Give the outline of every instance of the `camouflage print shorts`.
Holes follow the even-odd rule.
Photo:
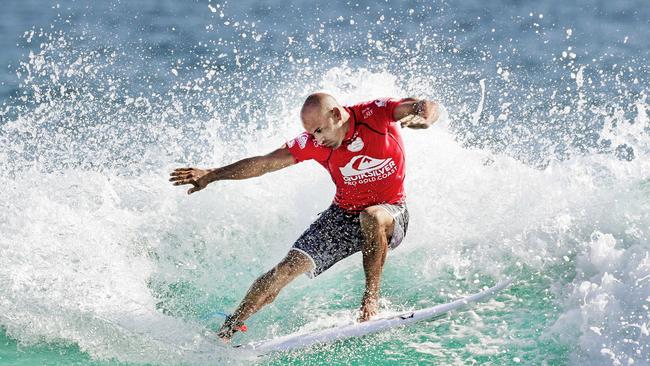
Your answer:
[[[312,278],[320,274],[341,260],[361,250],[364,239],[360,224],[359,213],[350,213],[333,204],[325,211],[319,214],[318,218],[301,236],[290,249],[299,251],[307,255],[313,261],[314,269],[307,275]],[[389,249],[393,249],[400,245],[407,231],[409,216],[406,205],[381,204],[379,206],[385,209],[394,219],[394,229],[393,234],[389,241]]]

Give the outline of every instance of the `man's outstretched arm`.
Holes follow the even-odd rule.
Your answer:
[[[420,100],[412,98],[407,98],[394,109],[393,116],[394,120],[400,122],[401,127],[407,127],[415,129],[423,129],[427,128],[438,120],[439,116],[439,105],[437,102],[424,99]]]
[[[169,180],[175,185],[181,185],[190,184],[194,186],[186,192],[189,194],[202,190],[210,183],[221,180],[238,180],[261,176],[266,173],[278,170],[289,166],[295,164],[295,161],[286,145],[264,156],[257,156],[244,159],[223,167],[210,169],[201,169],[189,167],[185,168],[177,168],[170,174],[171,178]]]

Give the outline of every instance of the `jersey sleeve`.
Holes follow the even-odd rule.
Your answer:
[[[395,121],[393,116],[395,108],[406,99],[382,98],[357,104],[351,107],[357,115],[356,117],[361,121],[369,125],[373,128],[381,131],[385,131],[391,123]]]
[[[305,132],[290,140],[286,144],[296,163],[312,159],[321,162],[327,160],[332,150],[318,144],[315,139],[311,134]]]

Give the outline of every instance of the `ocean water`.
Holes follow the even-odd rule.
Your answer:
[[[245,1],[66,1],[4,0],[0,14],[0,314],[0,365],[407,364],[472,365],[650,365],[650,129],[648,104],[650,11],[646,1],[344,1],[315,2]],[[219,182],[190,197],[166,180],[170,170],[181,165],[216,167],[250,155],[267,153],[302,131],[298,113],[306,94],[326,89],[345,104],[382,96],[415,96],[440,100],[448,113],[431,130],[403,130],[407,151],[407,191],[412,220],[404,243],[388,257],[383,277],[382,310],[391,311],[420,308],[457,299],[510,275],[516,282],[496,297],[431,322],[297,352],[260,357],[223,347],[206,329],[217,329],[221,319],[202,320],[214,310],[232,311],[252,281],[282,258],[292,243],[331,200],[335,189],[323,169],[311,162],[247,181]],[[250,331],[234,338],[239,343],[340,324],[354,319],[363,287],[362,261],[358,253],[312,281],[302,277],[285,289],[278,299],[248,321]]]

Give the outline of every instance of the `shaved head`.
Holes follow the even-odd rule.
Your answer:
[[[341,107],[334,97],[329,94],[323,93],[314,93],[309,95],[305,101],[301,110],[301,117],[304,121],[306,119],[310,119],[313,117],[317,118],[326,114],[336,107]]]
[[[338,103],[334,97],[326,93],[313,93],[307,97],[303,105],[300,113],[303,125],[306,131],[311,134],[317,139],[318,143],[331,148],[338,148],[341,144],[347,131],[349,125],[347,121],[350,117],[349,113]]]

